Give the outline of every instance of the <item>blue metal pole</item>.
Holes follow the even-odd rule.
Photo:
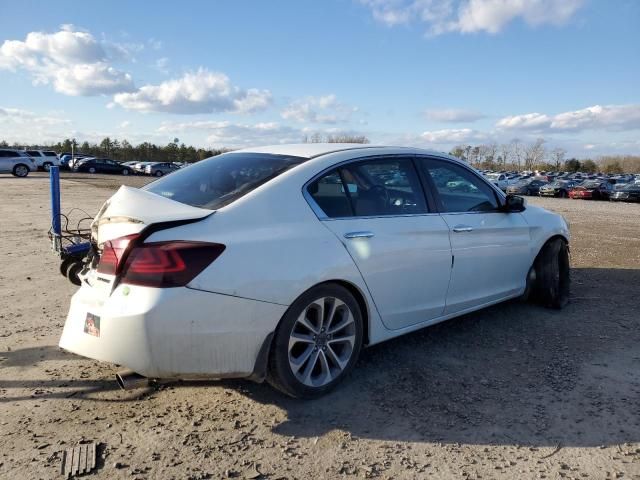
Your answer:
[[[50,184],[51,206],[53,242],[53,246],[54,250],[59,251],[61,231],[61,220],[60,215],[61,211],[60,202],[59,166],[50,166]]]

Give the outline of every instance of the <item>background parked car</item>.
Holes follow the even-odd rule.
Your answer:
[[[37,169],[35,159],[29,156],[23,151],[11,149],[0,149],[0,173],[10,173],[18,177],[25,177],[32,171],[36,171]]]
[[[74,167],[74,171],[93,173],[104,173],[129,175],[134,173],[133,169],[127,166],[109,159],[103,158],[92,158],[78,162]]]
[[[166,162],[162,163],[152,163],[145,166],[145,174],[160,177],[166,174],[172,173],[180,168],[180,166],[170,162]]]
[[[135,173],[141,174],[145,174],[145,166],[156,162],[150,162],[146,161],[144,162],[137,162],[132,167]]]
[[[28,150],[24,152],[30,156],[34,159],[38,170],[49,171],[50,166],[59,166],[60,162],[57,153],[53,151],[45,150]]]
[[[490,173],[485,175],[488,180],[499,188],[504,191],[506,191],[508,184],[508,179],[506,174],[502,173]]]
[[[72,156],[70,155],[61,157],[61,168],[69,170],[73,170],[73,168],[77,165],[79,161],[84,159],[95,158],[91,155],[85,154],[76,154]]]
[[[543,180],[533,178],[529,178],[521,181],[513,185],[508,186],[506,192],[509,194],[524,195],[537,196],[541,187],[547,183]]]
[[[612,184],[606,181],[596,180],[587,180],[570,190],[569,197],[573,199],[585,199],[604,200],[609,199],[612,192],[613,192],[613,188]]]
[[[548,196],[564,198],[568,198],[569,191],[577,185],[577,182],[568,180],[557,180],[549,184],[543,186],[539,190],[539,196]]]
[[[640,184],[632,183],[627,183],[622,188],[611,193],[610,198],[611,201],[636,202],[640,202]]]

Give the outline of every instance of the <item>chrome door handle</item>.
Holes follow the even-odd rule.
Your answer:
[[[374,237],[374,233],[369,231],[358,231],[354,232],[345,233],[343,237],[349,239],[360,238],[369,238]]]
[[[453,227],[453,231],[457,233],[465,232],[469,232],[473,231],[473,228],[471,226],[461,225],[457,225]]]

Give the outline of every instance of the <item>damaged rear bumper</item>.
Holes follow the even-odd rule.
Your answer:
[[[120,284],[111,294],[100,293],[99,289],[84,284],[72,298],[70,309],[59,344],[61,348],[89,358],[121,365],[149,378],[205,378],[250,377],[262,369],[256,362],[265,360],[261,352],[287,306],[186,288],[171,288],[161,289]]]

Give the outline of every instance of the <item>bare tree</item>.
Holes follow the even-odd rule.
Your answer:
[[[522,169],[521,168],[524,153],[522,145],[518,138],[514,138],[510,144],[512,157],[516,162],[518,170]]]
[[[503,168],[509,163],[510,158],[511,146],[508,144],[501,144],[499,148],[500,154],[500,163],[502,164]]]
[[[556,169],[557,170],[559,170],[564,161],[566,154],[567,153],[565,149],[558,147],[554,148],[551,152],[551,158],[553,162]]]
[[[544,161],[546,150],[544,145],[546,141],[542,138],[538,138],[535,142],[528,146],[525,150],[525,168],[528,170],[532,170],[536,165],[540,164]]]

